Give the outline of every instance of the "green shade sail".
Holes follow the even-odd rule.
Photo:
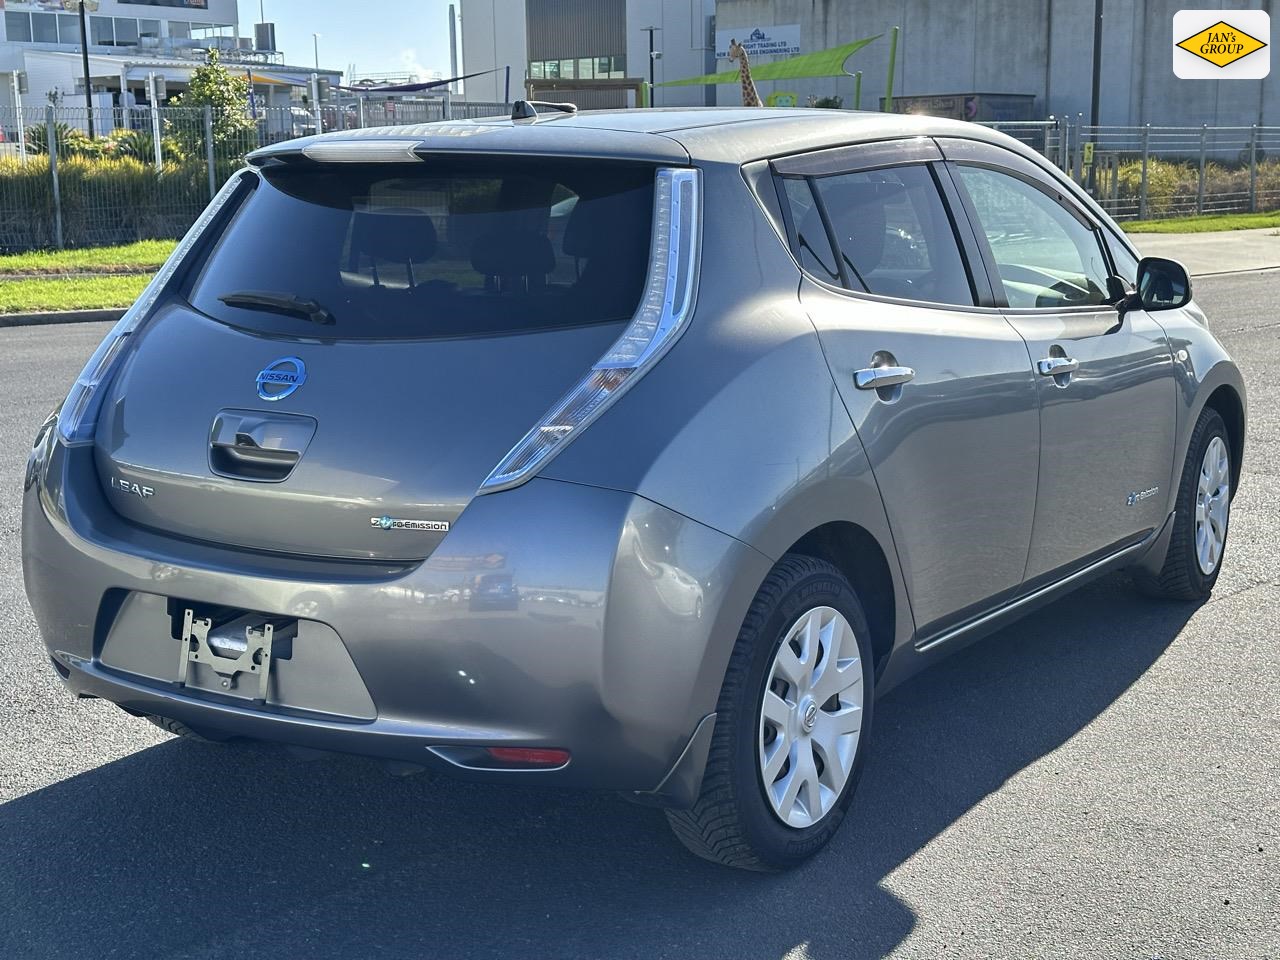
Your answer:
[[[845,76],[844,63],[851,55],[883,36],[877,35],[825,50],[751,67],[752,78],[757,81],[767,81],[840,76]],[[737,84],[740,80],[740,70],[735,68],[723,72],[661,83],[656,86],[679,86]]]

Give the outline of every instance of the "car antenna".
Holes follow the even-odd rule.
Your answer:
[[[552,110],[567,114],[574,114],[579,111],[577,105],[570,102],[555,102],[519,100],[514,103],[511,116],[511,120],[536,120],[539,115],[537,109]]]

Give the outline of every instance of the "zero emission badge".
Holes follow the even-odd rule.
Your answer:
[[[1270,67],[1270,34],[1269,15],[1263,10],[1183,10],[1175,13],[1173,20],[1173,69],[1176,76],[1185,79],[1260,79],[1268,76]]]

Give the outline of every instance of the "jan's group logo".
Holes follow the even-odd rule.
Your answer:
[[[1261,79],[1268,76],[1270,68],[1270,28],[1268,12],[1260,10],[1181,10],[1173,16],[1173,72],[1181,79]]]

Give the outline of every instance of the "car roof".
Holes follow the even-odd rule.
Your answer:
[[[714,107],[607,110],[566,113],[546,109],[535,119],[513,120],[507,117],[442,121],[423,124],[341,131],[265,147],[249,156],[255,165],[271,157],[301,152],[319,143],[415,141],[418,151],[467,152],[628,159],[681,164],[707,162],[739,163],[846,144],[918,136],[957,136],[1009,145],[1017,144],[1013,139],[979,125],[931,117],[858,111],[785,108]]]

